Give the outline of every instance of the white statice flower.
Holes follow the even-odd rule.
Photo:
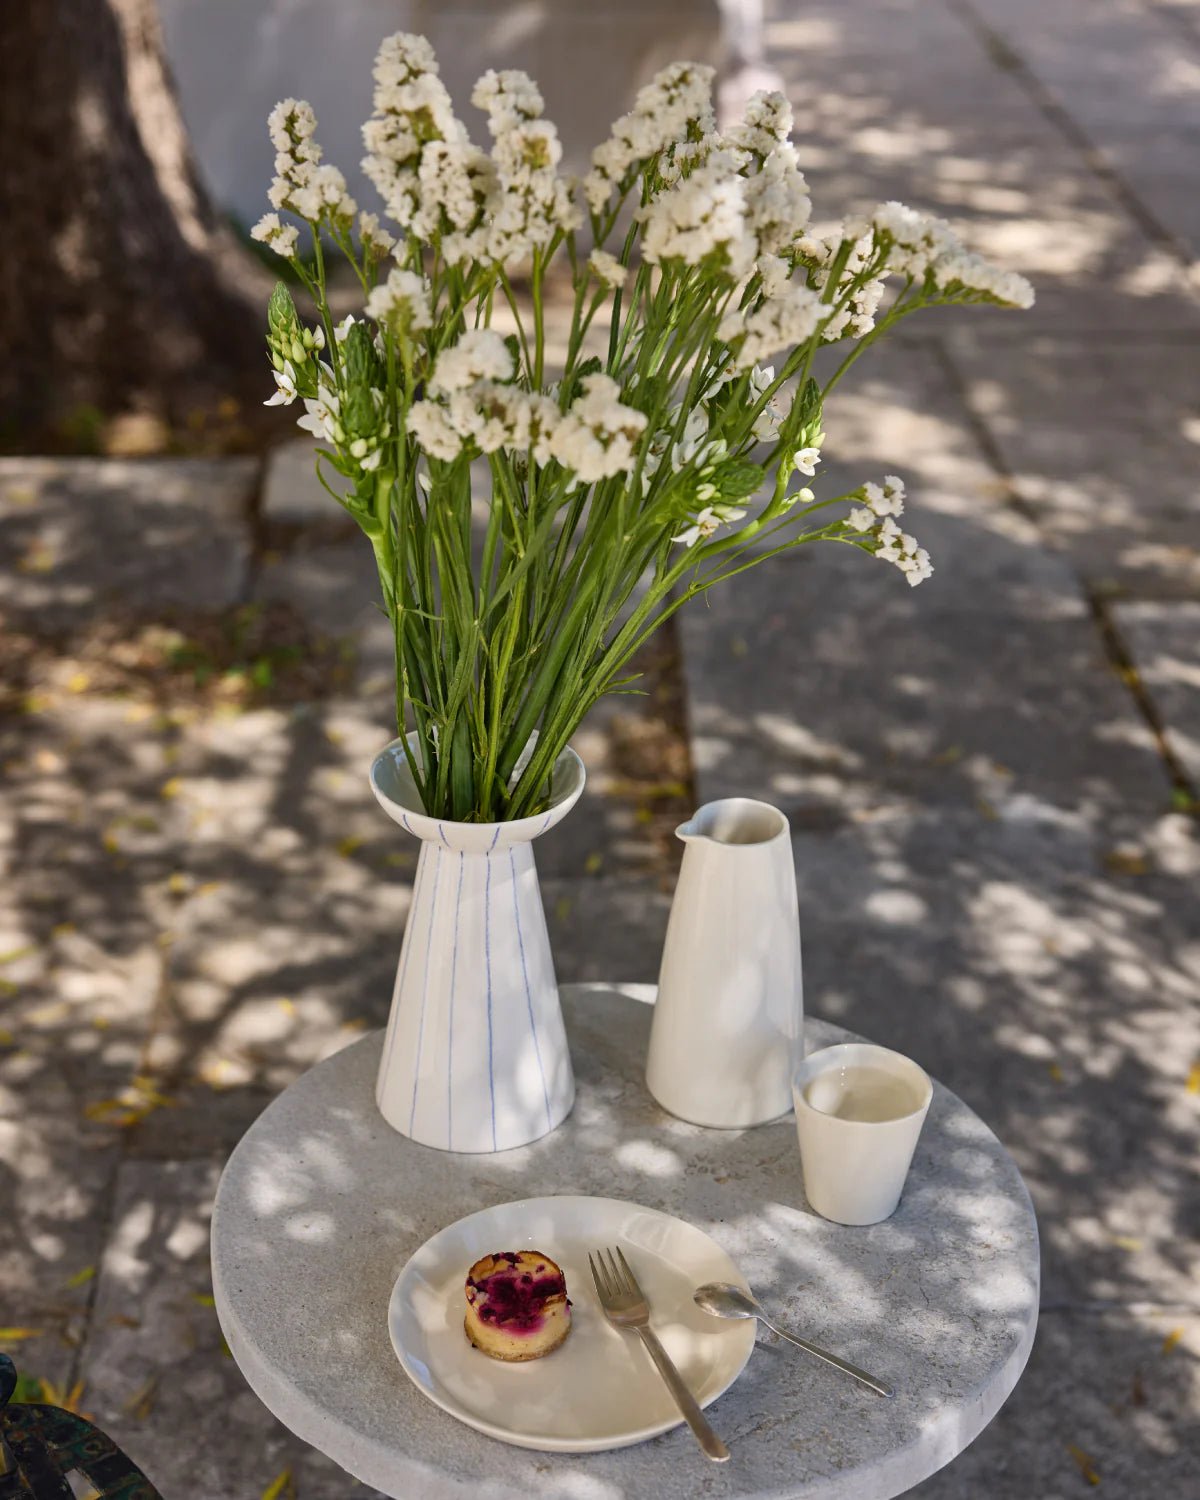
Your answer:
[[[544,109],[544,100],[535,82],[524,71],[488,69],[475,84],[470,101],[488,115],[488,128],[493,137],[499,137],[516,128],[523,122],[541,117]]]
[[[592,168],[584,180],[584,191],[592,213],[599,214],[630,170],[658,155],[674,143],[709,135],[716,129],[712,100],[713,67],[688,63],[675,63],[661,70],[637,94],[633,109],[614,123],[610,137],[593,151]]]
[[[852,508],[846,520],[853,530],[861,533],[869,530],[876,525],[877,518],[873,511],[865,506]]]
[[[451,422],[449,414],[443,406],[431,400],[421,400],[413,403],[409,409],[405,424],[408,431],[428,455],[448,462],[459,456],[464,446],[463,439]]]
[[[363,125],[363,139],[367,152],[361,168],[383,197],[389,216],[408,229],[422,205],[418,174],[422,151],[430,141],[466,142],[466,132],[454,114],[450,95],[438,76],[438,65],[432,48],[425,38],[410,33],[397,33],[382,42],[374,68],[373,116]]]
[[[341,323],[334,325],[334,334],[335,342],[339,345],[344,343],[351,329],[357,321],[352,314],[347,314]]]
[[[931,267],[934,286],[952,293],[961,291],[978,293],[993,301],[1026,310],[1034,305],[1035,295],[1033,287],[1027,279],[1014,272],[1005,271],[978,255],[961,248],[941,254]]]
[[[514,372],[513,356],[504,339],[492,329],[482,328],[466,331],[455,345],[443,350],[438,356],[428,383],[429,391],[435,395],[451,395],[482,381],[508,382],[512,379]]]
[[[377,259],[381,259],[395,248],[396,240],[390,233],[382,228],[376,214],[364,212],[359,215],[359,235],[364,251]]]
[[[902,531],[892,516],[888,515],[880,521],[874,535],[874,555],[879,559],[893,563],[905,576],[910,586],[915,586],[932,575],[934,571],[927,551],[921,547],[913,536]]]
[[[283,224],[277,213],[271,212],[261,217],[250,231],[252,239],[266,244],[283,258],[290,258],[296,254],[299,231],[295,226]]]
[[[372,288],[365,305],[367,315],[394,332],[405,335],[427,329],[432,325],[431,293],[428,283],[417,273],[398,267],[393,267],[384,283]]]
[[[870,481],[863,486],[863,498],[871,513],[878,518],[902,515],[904,511],[905,487],[902,481],[896,476],[890,475],[886,477],[882,486]]]
[[[932,264],[943,254],[961,249],[958,239],[949,223],[935,216],[923,214],[894,200],[879,205],[871,216],[871,226],[876,238],[885,237],[892,242],[888,255],[888,269],[921,280]]]
[[[551,438],[562,417],[556,403],[546,395],[526,391],[516,386],[484,380],[451,395],[448,405],[449,420],[460,437],[475,444],[482,453],[492,453],[503,449],[531,455],[535,463],[546,465],[552,456]]]
[[[879,205],[870,221],[876,237],[888,241],[888,269],[920,281],[928,278],[937,289],[954,293],[972,293],[1004,305],[1027,309],[1034,304],[1034,289],[1023,276],[1002,270],[975,253],[966,250],[950,224],[941,218],[922,214],[894,201]]]
[[[285,360],[282,370],[272,370],[276,385],[276,392],[262,404],[269,406],[289,404],[296,399],[299,393],[297,387],[295,370],[291,362]]]
[[[747,174],[745,191],[747,222],[756,239],[760,255],[776,253],[790,244],[809,222],[812,206],[806,179],[800,169],[794,148],[786,142],[773,149],[764,159],[758,171]]]
[[[826,316],[822,329],[822,340],[828,342],[847,336],[861,339],[874,328],[876,315],[885,287],[883,276],[863,277],[875,254],[875,242],[869,230],[858,234],[856,226],[838,226],[824,236],[810,233],[798,238],[792,246],[792,256],[805,267],[809,285],[823,293],[827,286],[832,264],[847,240],[851,247],[843,266],[837,289],[826,306],[835,310]]]
[[[733,348],[734,363],[739,370],[748,370],[777,352],[791,348],[809,338],[818,326],[821,308],[818,295],[805,286],[790,281],[776,297],[763,299],[758,306],[748,310],[735,310],[725,315],[718,327],[718,337]]]
[[[591,254],[588,261],[589,268],[604,285],[616,289],[622,287],[626,282],[628,271],[614,255],[602,249],[594,249]]]
[[[550,440],[550,453],[564,467],[574,472],[579,481],[589,484],[632,469],[635,461],[637,444],[648,423],[643,413],[621,403],[619,384],[609,376],[597,373],[584,377],[582,392],[563,415]]]
[[[339,229],[347,229],[358,207],[348,192],[344,176],[336,167],[321,164],[321,150],[313,138],[316,126],[315,114],[308,102],[289,98],[276,105],[268,118],[268,131],[276,149],[275,174],[267,197],[275,210],[285,209],[313,222],[325,222]]]
[[[638,211],[642,224],[642,255],[651,264],[677,262],[694,266],[707,262],[719,264],[735,283],[750,275],[759,248],[747,220],[746,182],[727,152],[716,152],[699,168],[664,191]]]
[[[545,247],[557,233],[577,229],[583,220],[572,202],[569,186],[557,169],[563,152],[556,128],[551,122],[539,119],[522,122],[496,139],[492,155],[497,171],[497,188],[489,206],[487,252],[490,258],[503,264],[528,258],[536,250]]]
[[[725,131],[725,139],[731,144],[764,159],[781,144],[788,142],[793,126],[793,115],[791,106],[785,95],[778,91],[758,91],[747,102],[743,122]]]
[[[681,533],[671,538],[673,542],[682,544],[690,549],[699,541],[713,535],[722,525],[731,523],[744,517],[747,513],[745,509],[731,504],[716,503],[705,507],[695,516],[691,524]]]
[[[815,476],[817,466],[820,461],[820,449],[814,446],[808,446],[793,453],[793,464],[796,471],[807,477]]]
[[[415,235],[430,241],[440,240],[443,256],[450,265],[458,265],[485,255],[488,231],[486,223],[496,186],[496,169],[488,154],[466,141],[437,141],[429,141],[422,151],[417,171],[417,194],[420,206],[414,213],[409,227]]]

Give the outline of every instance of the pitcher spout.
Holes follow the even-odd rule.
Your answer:
[[[752,799],[736,797],[711,802],[699,808],[693,816],[675,829],[676,836],[685,843],[699,842],[720,845],[744,846],[765,844],[789,833],[788,821],[779,810],[766,803]]]

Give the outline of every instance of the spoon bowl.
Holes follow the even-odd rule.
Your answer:
[[[819,1359],[857,1380],[882,1397],[889,1398],[895,1396],[894,1388],[858,1367],[808,1341],[788,1332],[773,1322],[752,1295],[730,1283],[711,1282],[696,1288],[692,1296],[696,1305],[714,1317],[738,1320],[756,1318],[781,1337]]]

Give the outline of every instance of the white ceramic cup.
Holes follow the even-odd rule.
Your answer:
[[[917,1064],[897,1052],[870,1044],[847,1043],[815,1051],[796,1067],[793,1076],[793,1096],[806,1195],[811,1207],[825,1219],[851,1226],[874,1224],[888,1218],[897,1207],[932,1096],[931,1080]]]

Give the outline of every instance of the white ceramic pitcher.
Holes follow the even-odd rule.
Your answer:
[[[708,803],[676,831],[687,846],[669,920],[645,1075],[651,1094],[671,1114],[700,1125],[731,1128],[760,1124],[792,1110],[791,1069],[802,1054],[803,1003],[799,919],[789,821],[768,804],[741,797]]]

